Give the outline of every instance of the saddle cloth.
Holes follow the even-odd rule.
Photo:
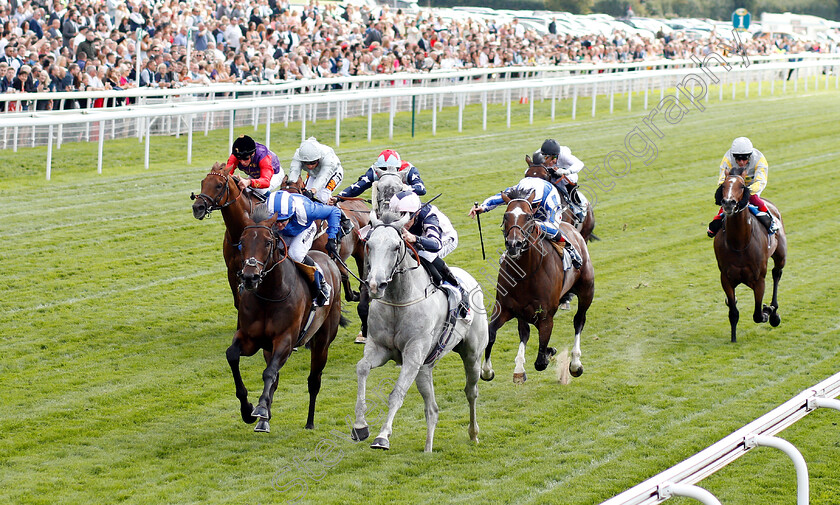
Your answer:
[[[569,253],[562,244],[562,243],[553,241],[549,241],[553,247],[556,252],[561,256],[563,265],[563,271],[569,271],[572,267],[571,258]]]

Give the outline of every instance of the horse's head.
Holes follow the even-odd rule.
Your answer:
[[[219,163],[215,163],[210,171],[201,182],[201,191],[199,195],[192,194],[191,197],[194,201],[192,208],[195,219],[203,219],[209,215],[213,210],[218,210],[232,203],[240,194],[238,187],[227,172],[224,165]]]
[[[370,224],[372,228],[366,243],[366,258],[368,275],[366,280],[368,285],[371,298],[377,299],[382,297],[385,291],[406,255],[407,246],[402,237],[402,229],[412,216],[408,214],[402,215],[391,213],[385,213],[380,220],[375,212],[371,212],[371,219]]]
[[[511,259],[518,259],[534,240],[533,235],[535,225],[533,204],[534,193],[519,189],[515,189],[507,193],[502,193],[502,199],[507,205],[502,224],[505,241],[506,253]]]
[[[741,170],[734,169],[725,173],[725,178],[716,195],[719,200],[718,204],[723,208],[724,212],[728,216],[741,211],[748,206],[750,196],[750,192],[741,173]]]
[[[276,214],[271,214],[264,204],[255,208],[252,217],[253,223],[245,227],[240,238],[240,245],[241,254],[244,259],[239,275],[241,286],[250,291],[257,289],[264,278],[279,262],[276,257],[279,248],[278,244],[280,240],[275,230]]]
[[[544,164],[545,160],[544,156],[538,151],[534,153],[533,159],[526,154],[525,159],[528,166],[525,172],[525,177],[532,177],[547,180],[549,180],[549,173],[547,168]]]
[[[388,210],[388,206],[391,199],[395,194],[405,189],[405,179],[408,172],[400,172],[395,169],[383,169],[378,167],[374,167],[377,179],[376,201],[374,204],[378,214],[383,216]]]
[[[281,183],[279,189],[292,193],[296,193],[301,194],[305,187],[305,183],[302,177],[300,177],[294,182],[289,181],[288,177],[285,177]]]

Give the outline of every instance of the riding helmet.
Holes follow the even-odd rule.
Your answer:
[[[298,150],[298,159],[302,162],[313,162],[321,159],[321,151],[320,146],[315,137],[309,137],[308,139],[302,142]]]
[[[545,158],[542,152],[540,151],[535,151],[532,157],[532,163],[535,165],[543,165],[545,162]]]
[[[552,139],[546,139],[541,146],[540,151],[543,155],[548,156],[559,156],[560,152],[560,145],[556,140]]]
[[[390,149],[386,149],[381,152],[378,158],[374,164],[378,168],[387,168],[400,169],[402,162],[400,156],[395,150]]]
[[[234,142],[232,148],[232,153],[237,159],[241,159],[253,154],[256,149],[256,143],[252,138],[246,135],[240,135]]]
[[[743,154],[752,154],[754,149],[752,144],[749,138],[745,137],[737,137],[732,143],[730,151],[732,155]]]
[[[390,211],[395,213],[408,212],[413,213],[420,209],[421,205],[419,196],[410,191],[404,191],[394,195],[389,202]]]

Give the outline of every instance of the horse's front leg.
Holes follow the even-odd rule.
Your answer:
[[[355,343],[365,344],[368,332],[368,327],[367,323],[370,305],[370,298],[368,288],[363,282],[360,286],[360,291],[359,302],[357,306],[357,313],[361,323],[361,327],[359,333],[356,338]]]
[[[537,321],[536,325],[539,336],[539,345],[537,357],[534,366],[537,371],[542,371],[546,369],[549,363],[550,358],[556,354],[556,349],[548,346],[553,329],[554,322],[552,317],[545,317],[545,318]]]
[[[401,368],[399,376],[394,388],[389,396],[387,417],[379,433],[371,445],[371,448],[378,449],[389,449],[390,445],[389,438],[392,432],[392,425],[397,412],[402,405],[408,390],[415,380],[425,355],[424,351],[419,344],[405,349],[403,353],[403,364]]]
[[[366,418],[367,409],[366,400],[366,382],[372,368],[374,368],[384,365],[388,360],[391,354],[385,349],[372,340],[368,340],[365,344],[364,355],[359,361],[356,366],[357,378],[357,399],[355,409],[355,419],[351,431],[351,438],[356,441],[366,440],[369,436],[369,430]]]
[[[427,434],[424,452],[432,452],[434,435],[435,430],[439,415],[439,409],[435,399],[433,380],[433,367],[421,367],[416,377],[416,381],[417,387],[424,401],[425,410],[425,416],[427,424]]]
[[[737,300],[735,294],[735,286],[732,285],[726,275],[722,271],[721,276],[721,284],[726,296],[726,304],[729,309],[728,315],[731,328],[731,342],[736,342],[736,331],[739,318],[739,312],[737,308]]]
[[[245,423],[250,424],[255,422],[256,418],[251,415],[254,406],[247,399],[248,392],[242,380],[239,366],[242,353],[242,343],[239,330],[234,337],[233,343],[229,347],[226,352],[226,357],[230,366],[236,389],[236,396],[240,402],[241,417]]]
[[[271,417],[270,408],[273,394],[276,389],[280,369],[285,363],[291,353],[291,336],[286,336],[275,339],[271,353],[267,353],[267,365],[263,373],[264,390],[259,399],[259,402],[251,414],[260,419],[255,428],[256,432],[270,432],[269,421]]]
[[[518,331],[520,339],[520,343],[517,354],[515,358],[515,364],[513,378],[513,383],[520,384],[526,382],[527,378],[525,370],[525,353],[526,345],[530,337],[530,327],[528,322],[524,319],[518,317]]]
[[[753,317],[755,323],[763,323],[768,321],[771,310],[769,307],[766,311],[763,306],[763,297],[765,290],[765,281],[763,275],[753,283],[752,288],[754,293],[755,303],[755,307]]]
[[[497,332],[511,317],[510,311],[504,309],[497,299],[488,326],[488,342],[485,351],[485,359],[482,365],[481,372],[481,379],[487,381],[493,380],[495,373],[492,367],[491,358],[492,348],[495,342]]]

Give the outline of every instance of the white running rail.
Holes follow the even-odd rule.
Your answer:
[[[707,505],[720,505],[719,501],[710,493],[696,484],[742,456],[755,447],[764,446],[778,448],[787,454],[793,461],[797,478],[797,505],[807,505],[809,500],[809,485],[807,468],[804,458],[792,444],[774,436],[820,406],[840,410],[840,402],[836,398],[840,393],[840,372],[802,392],[785,403],[688,459],[620,494],[600,505],[645,505],[661,503],[674,495],[693,498]]]

